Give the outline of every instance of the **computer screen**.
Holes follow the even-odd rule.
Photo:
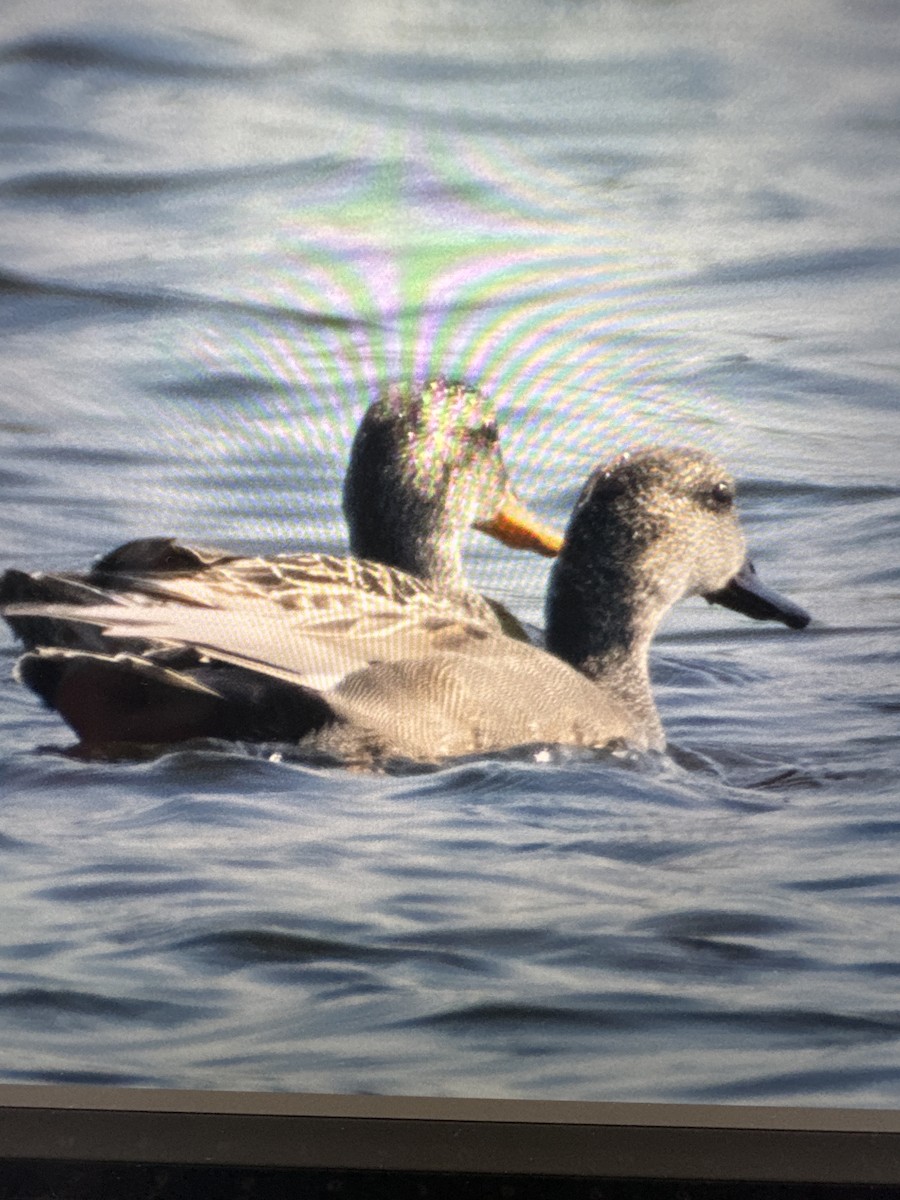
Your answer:
[[[0,1073],[11,1103],[53,1104],[53,1088],[103,1088],[124,1109],[141,1088],[177,1113],[179,1092],[296,1098],[382,1118],[404,1097],[403,1119],[443,1102],[547,1104],[547,1122],[603,1120],[603,1105],[676,1106],[675,1125],[789,1109],[886,1131],[900,1102],[896,625],[898,213],[897,10],[888,3],[447,2],[142,4],[28,2],[0,14],[0,305],[0,565],[9,571],[6,604],[109,605],[100,624],[16,615],[1,650],[3,962]],[[405,477],[433,489],[463,477],[480,504],[498,468],[541,532],[488,538],[482,511],[434,526],[380,507],[396,481],[373,434],[367,469],[352,456],[369,406],[424,419],[427,441]],[[747,555],[766,589],[755,611],[733,611],[724,595]],[[363,581],[342,565],[351,551],[426,578],[421,593],[373,570]],[[359,621],[369,637],[425,639],[429,651],[358,648]],[[613,557],[581,545],[585,522]],[[481,596],[513,615],[513,636]],[[713,530],[729,530],[720,563]]]

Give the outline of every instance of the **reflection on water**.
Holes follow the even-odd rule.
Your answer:
[[[896,31],[888,6],[515,5],[308,6],[301,24],[286,5],[190,11],[158,0],[126,20],[102,0],[81,0],[62,21],[57,6],[24,5],[0,17],[0,468],[2,565],[79,566],[126,537],[166,533],[237,548],[342,547],[339,483],[353,427],[374,386],[394,376],[443,372],[479,381],[497,398],[512,472],[534,508],[561,522],[593,461],[635,441],[697,442],[724,456],[739,474],[752,551],[770,581],[810,607],[818,622],[801,636],[690,603],[670,620],[653,667],[672,756],[620,762],[585,754],[507,755],[412,777],[353,776],[216,745],[121,763],[68,761],[66,730],[11,681],[0,692],[4,787],[0,832],[6,936],[0,954],[4,1079],[335,1091],[896,1105],[900,1050],[896,780],[896,474],[898,218]],[[539,623],[546,567],[471,540],[471,578],[526,619]]]

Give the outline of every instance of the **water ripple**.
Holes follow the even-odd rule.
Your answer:
[[[199,1009],[169,1001],[107,996],[97,993],[33,987],[17,989],[0,994],[0,1010],[22,1019],[32,1019],[52,1022],[61,1017],[138,1022],[166,1026],[194,1019]]]
[[[242,301],[231,301],[173,289],[151,289],[144,287],[115,287],[107,285],[71,284],[63,281],[41,280],[0,269],[0,293],[11,295],[57,297],[82,302],[86,300],[100,304],[113,306],[125,313],[141,313],[154,314],[188,309],[195,312],[226,313],[277,316],[280,320],[314,328],[355,329],[372,327],[372,322],[363,318],[324,313],[299,308]]]
[[[400,1024],[412,1026],[438,1026],[461,1032],[484,1031],[496,1026],[508,1031],[517,1028],[551,1031],[557,1028],[573,1027],[586,1030],[600,1028],[628,1031],[640,1030],[648,1036],[652,1031],[682,1024],[708,1029],[752,1028],[757,1035],[765,1032],[788,1038],[811,1036],[835,1044],[892,1040],[900,1036],[900,1014],[888,1013],[881,1016],[856,1016],[813,1009],[767,1010],[754,1009],[723,1011],[661,1001],[644,1004],[616,1003],[614,997],[608,997],[602,1007],[579,1007],[574,1005],[489,1003],[464,1006],[410,1019]]]
[[[145,31],[138,37],[130,38],[125,34],[88,37],[84,34],[61,34],[26,38],[0,48],[0,64],[25,64],[74,72],[103,70],[120,72],[127,77],[149,76],[190,81],[206,77],[233,79],[260,69],[245,62],[225,43],[191,41],[186,38],[168,39]],[[211,56],[219,59],[217,63],[209,62]]]
[[[900,245],[883,245],[839,248],[832,246],[826,251],[811,253],[798,253],[722,263],[679,281],[679,286],[687,288],[739,283],[773,282],[787,279],[808,278],[847,274],[893,274],[900,265]]]
[[[176,949],[186,950],[246,964],[331,959],[351,960],[380,959],[386,954],[389,959],[392,953],[361,944],[320,937],[264,929],[229,929],[228,930],[189,937],[174,944]]]
[[[770,1101],[787,1096],[792,1098],[829,1096],[839,1098],[842,1105],[851,1102],[855,1092],[864,1092],[881,1083],[892,1085],[896,1082],[898,1066],[857,1069],[842,1064],[831,1069],[814,1069],[774,1073],[745,1080],[731,1080],[726,1083],[691,1087],[691,1098],[697,1102],[725,1101],[730,1103]]]

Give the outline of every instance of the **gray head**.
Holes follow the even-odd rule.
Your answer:
[[[562,538],[546,528],[523,507],[512,490],[500,447],[498,427],[492,405],[476,388],[438,378],[422,386],[394,385],[366,411],[354,440],[342,496],[352,554],[394,566],[445,587],[462,589],[461,541],[465,530],[471,526],[497,537],[506,544],[550,555],[558,551]]]
[[[735,508],[735,481],[711,455],[695,449],[649,449],[627,454],[592,472],[573,510],[562,551],[554,567],[548,599],[547,640],[549,649],[593,674],[602,671],[605,659],[615,651],[634,652],[647,646],[665,612],[683,596],[700,595],[760,619],[774,619],[799,629],[810,617],[792,603],[762,588],[746,558],[745,542]]]

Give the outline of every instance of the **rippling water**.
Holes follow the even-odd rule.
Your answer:
[[[715,450],[738,472],[753,555],[768,581],[814,611],[817,623],[800,635],[689,602],[666,625],[653,668],[673,755],[630,762],[569,752],[470,761],[434,773],[391,777],[340,773],[210,745],[139,762],[85,763],[66,759],[67,731],[11,680],[0,689],[2,902],[0,1005],[3,1080],[530,1097],[890,1105],[900,1104],[900,811],[897,806],[898,311],[900,307],[900,42],[894,4],[516,3],[311,4],[176,5],[154,0],[134,10],[79,0],[6,5],[0,19],[0,560],[32,568],[78,566],[129,536],[158,533],[252,549],[340,548],[339,484],[351,432],[374,386],[386,378],[437,371],[478,380],[497,398],[515,480],[542,515],[561,522],[591,462],[635,441],[695,442]],[[537,622],[547,567],[472,540],[469,561],[478,584]]]

